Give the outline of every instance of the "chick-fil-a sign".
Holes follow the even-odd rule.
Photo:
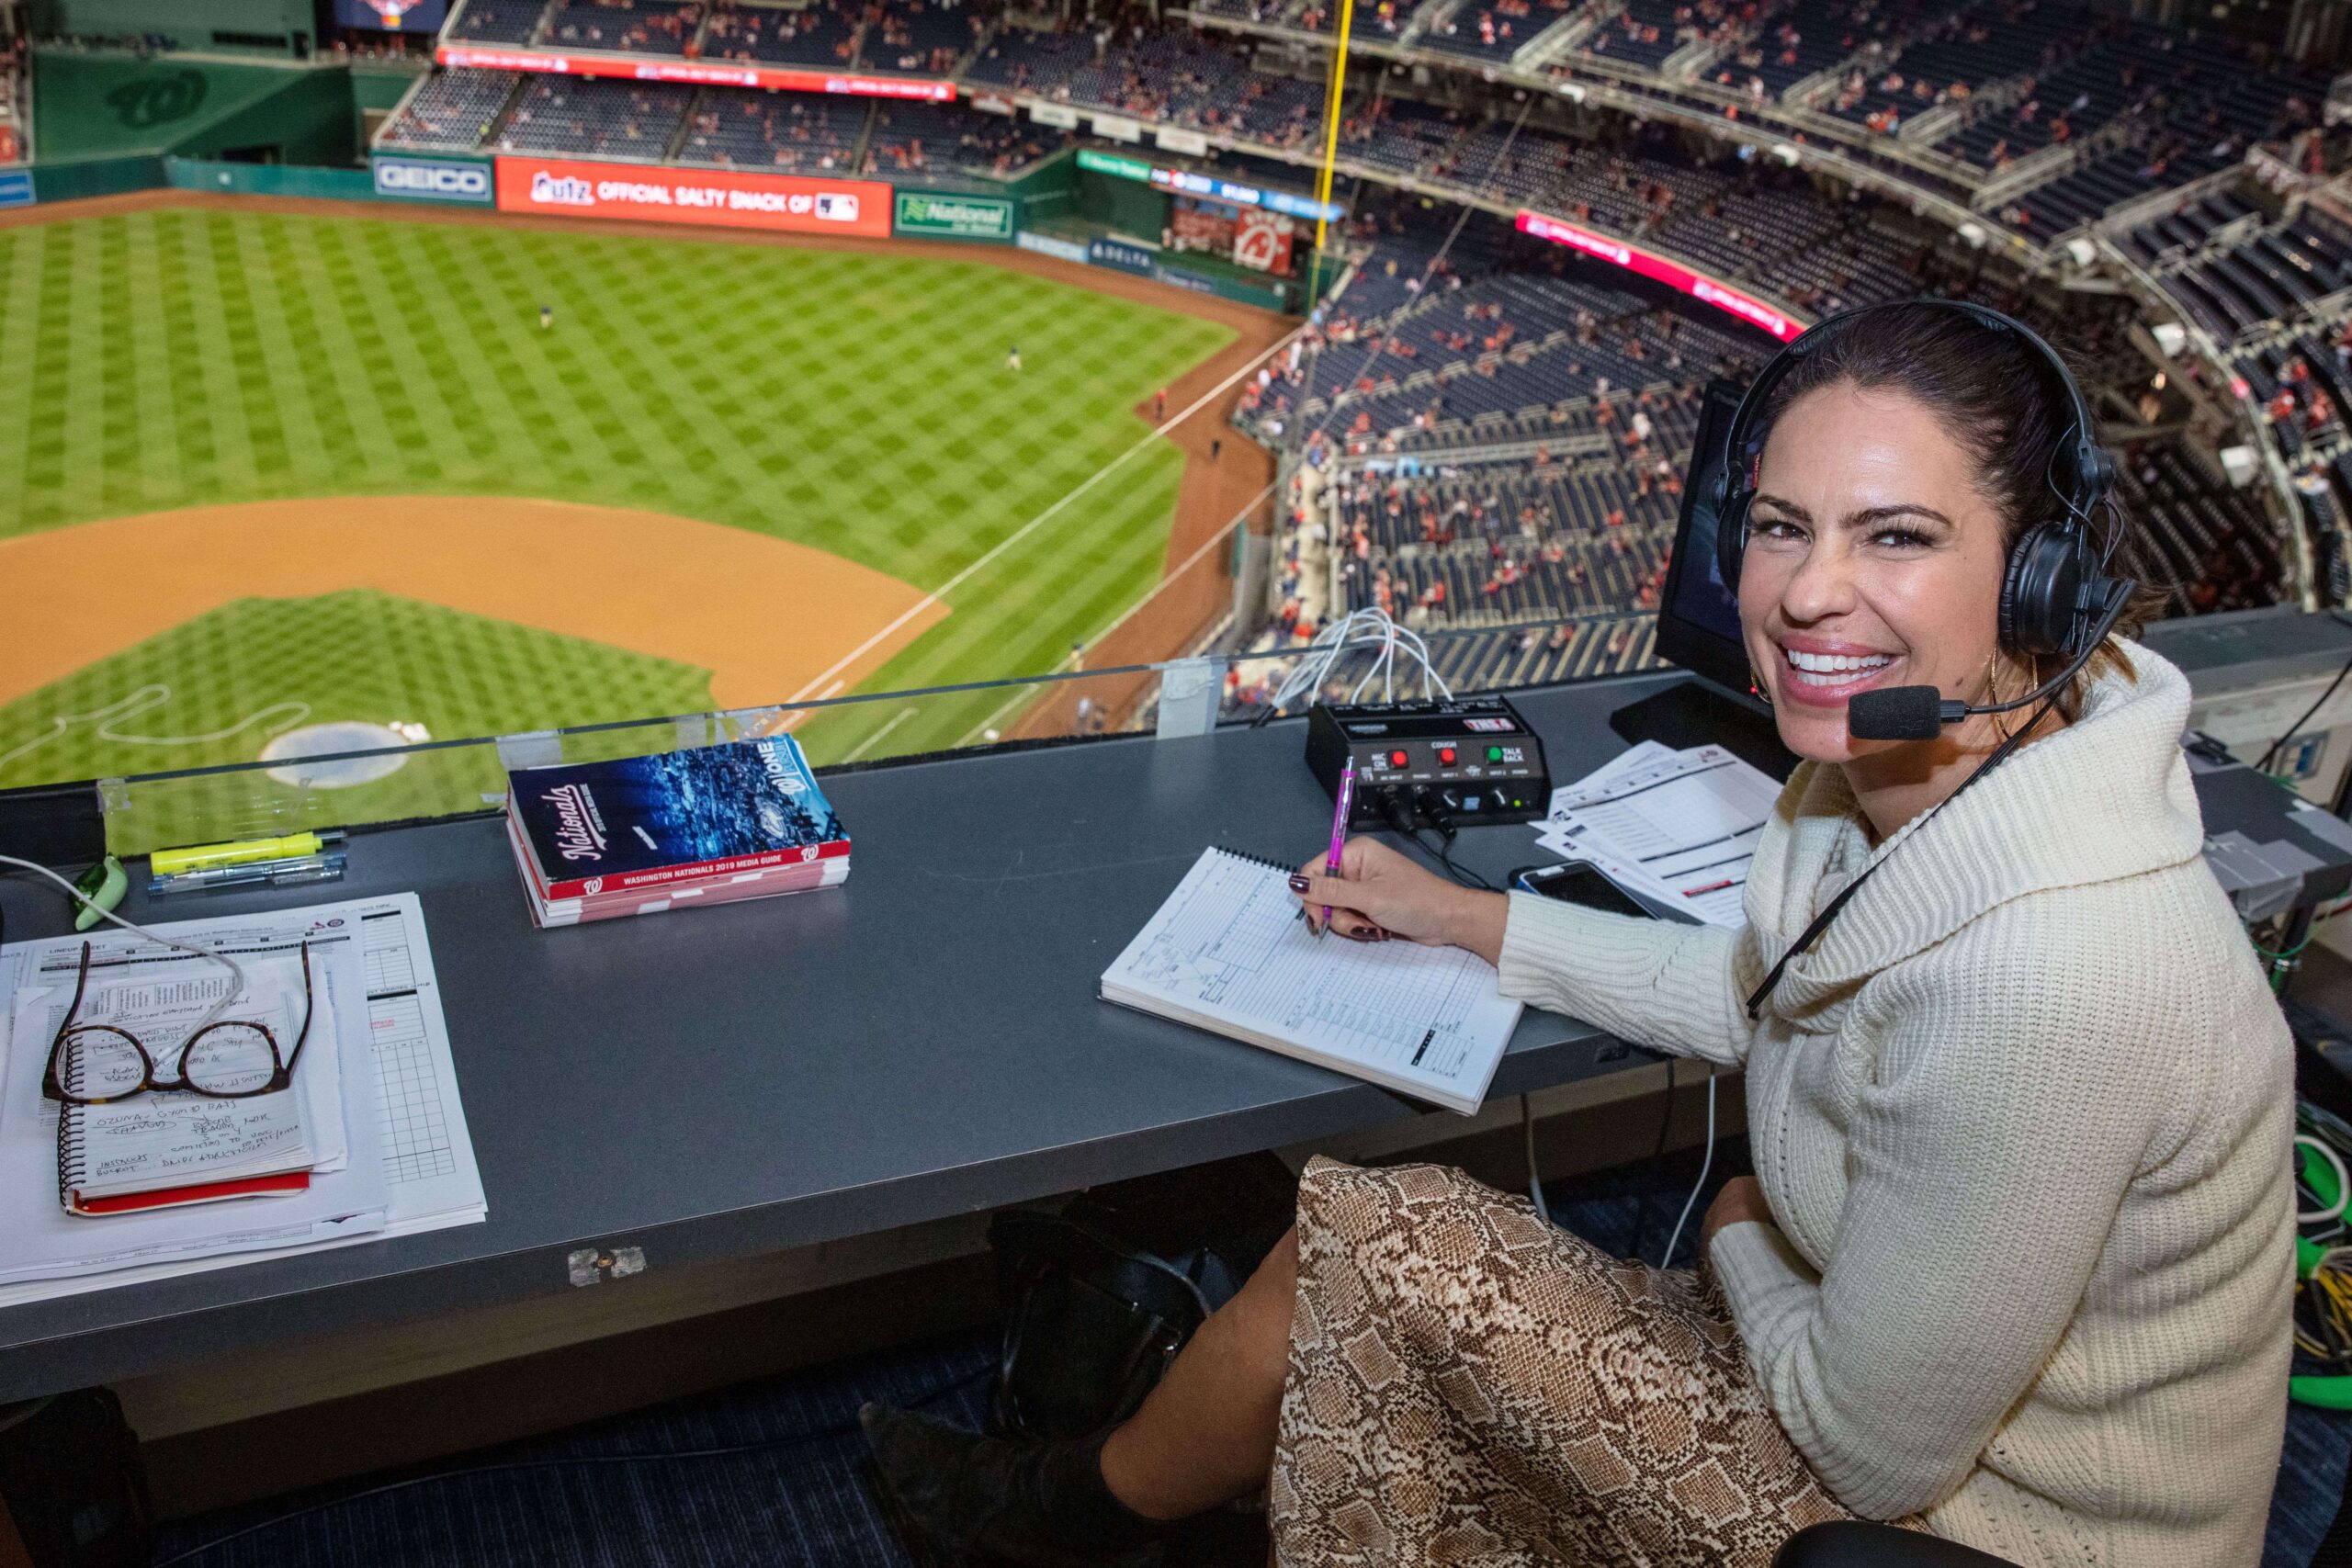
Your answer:
[[[1517,214],[1516,228],[1532,236],[1565,245],[1667,285],[1758,327],[1783,342],[1796,338],[1805,328],[1780,310],[1693,271],[1683,265],[1630,244],[1528,209]]]

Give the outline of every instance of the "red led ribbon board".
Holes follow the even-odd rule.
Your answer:
[[[442,65],[709,85],[724,85],[864,96],[947,102],[956,99],[956,86],[948,81],[887,77],[671,58],[649,59],[465,47],[440,47],[435,58]]]
[[[1531,210],[1521,210],[1515,223],[1521,232],[1562,244],[1667,285],[1758,327],[1783,342],[1796,338],[1805,329],[1781,311],[1746,294],[1694,272],[1678,262]]]
[[[501,155],[495,164],[495,205],[503,211],[887,238],[891,232],[891,186],[886,183]]]

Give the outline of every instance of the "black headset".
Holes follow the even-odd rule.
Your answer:
[[[1893,310],[1929,307],[1959,313],[1996,333],[2011,334],[2033,350],[2071,413],[2071,426],[2053,459],[2050,485],[2062,511],[2025,530],[2008,553],[1999,601],[1999,641],[2005,649],[2028,656],[2073,656],[2097,645],[2091,635],[2107,595],[2098,590],[2105,560],[2088,525],[2090,516],[2111,496],[2115,461],[2097,442],[2091,411],[2067,366],[2041,337],[2021,322],[1988,307],[1956,299],[1923,299],[1863,306],[1826,318],[1788,344],[1759,372],[1740,400],[1720,452],[1693,454],[1694,484],[1713,460],[1718,506],[1716,549],[1722,581],[1736,600],[1763,441],[1758,427],[1777,389],[1804,360],[1861,318]]]
[[[1849,727],[1861,739],[1921,739],[1970,716],[2054,702],[2059,689],[2083,669],[2128,606],[2134,583],[2105,574],[2109,552],[2092,536],[2090,516],[2111,501],[2116,468],[2111,456],[2098,445],[2090,410],[2070,370],[2045,341],[2025,325],[1988,307],[1951,299],[1919,299],[1867,306],[1835,315],[1807,330],[1767,364],[1743,396],[1719,450],[1693,454],[1692,495],[1702,479],[1715,485],[1717,564],[1725,586],[1736,599],[1762,443],[1758,427],[1777,387],[1804,359],[1862,316],[1913,305],[1954,310],[1996,333],[2012,333],[2036,352],[2070,411],[2071,425],[2052,459],[2049,485],[2062,510],[2025,529],[2007,556],[1998,607],[2000,644],[2018,655],[2064,657],[2066,667],[2035,690],[2008,703],[1976,705],[1943,698],[1934,686],[1892,688],[1856,695],[1849,705]],[[1884,861],[1874,860],[1823,908],[1775,963],[1745,1003],[1746,1015],[1756,1020],[1792,960],[1809,951]],[[2008,758],[2037,726],[2036,718],[2004,739],[1927,818],[1931,817]]]

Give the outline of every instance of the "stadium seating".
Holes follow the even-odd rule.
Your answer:
[[[558,0],[541,28],[543,42],[577,48],[680,55],[698,31],[706,6],[695,0]]]
[[[795,171],[845,171],[853,167],[869,112],[865,102],[793,93],[763,92],[707,95],[696,104],[677,154],[681,163]]]
[[[2143,522],[2155,548],[2160,581],[2169,596],[2169,613],[2192,614],[2251,607],[2277,602],[2282,571],[2275,532],[2244,491],[2232,491],[2203,469],[2193,457],[2175,444],[2165,443],[2126,453],[2120,469],[2120,492],[2129,512]]]
[[[1346,245],[1354,264],[1299,364],[1279,362],[1250,393],[1238,424],[1275,446],[1348,462],[1409,460],[1442,471],[1414,476],[1398,507],[1352,518],[1339,605],[1399,600],[1434,626],[1608,625],[1652,585],[1674,509],[1661,476],[1679,467],[1698,387],[1754,364],[1763,346],[1724,317],[1676,306],[1481,213],[1454,233],[1454,211],[1382,193],[1391,181],[1545,212],[1641,243],[1808,314],[1944,288],[2041,310],[1980,277],[1981,265],[1897,201],[1857,192],[1832,198],[1804,172],[1694,145],[1660,125],[1600,137],[1542,100],[1433,90],[1378,70],[1344,101],[1339,155],[1375,182],[1354,192]],[[1984,172],[2078,139],[2094,152],[2038,160],[2052,176],[1987,214],[2038,238],[2076,227],[2314,120],[2325,84],[2287,70],[2254,73],[2224,46],[2183,50],[2178,34],[2045,0],[1928,0],[1894,10],[1851,0],[1788,0],[1756,10],[1724,0],[1639,0],[1593,12],[1566,0],[1427,0],[1368,6],[1357,28],[1491,72],[1564,22],[1613,71],[1654,69],[1679,49],[1702,82],[1765,98],[1789,95],[1848,125],[1891,133],[1933,108],[1938,150]],[[819,0],[794,11],[741,1],[474,0],[455,27],[463,35],[578,45],[582,28],[713,58],[934,75],[1210,135],[1218,144],[1197,164],[1247,183],[1297,187],[1318,132],[1325,88],[1310,59],[1193,23],[899,0]],[[833,99],[744,90],[449,71],[429,79],[382,137],[386,144],[581,152],[688,164],[985,181],[1019,171],[1082,135],[957,104]],[[2232,190],[2211,191],[2118,240],[2223,347],[2259,400],[2290,394],[2274,422],[2294,461],[2352,492],[2352,435],[2342,421],[2352,349],[2339,356],[2352,239]],[[2198,607],[2265,601],[2281,582],[2278,544],[2256,505],[2218,485],[2186,450],[2151,440],[2132,489]],[[2129,301],[2074,306],[2069,326],[2091,326],[2092,363],[2133,398],[2146,369],[2125,333]],[[1312,32],[1329,27],[1324,0],[1201,0],[1197,13]],[[1524,647],[1513,628],[1469,661],[1479,670],[1515,668],[1595,645],[1584,630]],[[1466,497],[1482,523],[1475,535],[1426,526]],[[1919,174],[1939,194],[1969,196],[1958,174]],[[1511,520],[1489,538],[1481,508]],[[1521,509],[1547,521],[1521,536]],[[1443,613],[1421,601],[1443,583]]]
[[[12,39],[0,43],[0,164],[8,164],[29,158],[29,120],[24,86],[28,58],[28,39],[21,32]]]
[[[1463,0],[1420,36],[1425,45],[1492,62],[1506,62],[1552,25],[1563,19],[1576,8],[1570,0]]]
[[[936,4],[934,0],[888,0],[872,10],[873,20],[865,33],[860,59],[870,69],[910,73],[946,75],[970,50],[987,25],[987,14],[969,6]]]
[[[387,125],[379,140],[383,145],[401,147],[477,148],[489,137],[522,77],[512,72],[461,70],[435,72],[421,85],[401,114]]]
[[[658,159],[666,156],[695,95],[692,87],[562,76],[533,76],[498,133],[495,144],[500,151],[605,154]]]
[[[454,23],[450,35],[454,41],[523,45],[533,40],[549,7],[548,0],[469,0]]]
[[[1678,8],[1662,0],[1628,0],[1622,9],[1607,19],[1578,46],[1577,53],[1587,56],[1606,56],[1612,61],[1656,68],[1682,44],[1680,34],[1686,24],[1678,19]],[[1702,19],[1723,17],[1724,9],[1719,0],[1702,0],[1695,12]],[[1716,20],[1707,31],[1728,25]]]
[[[1010,175],[1069,145],[1071,134],[1038,125],[1030,120],[979,112],[954,105],[887,101],[877,103],[863,173],[889,175],[948,169],[982,176]]]
[[[802,9],[789,10],[722,5],[710,18],[701,43],[702,52],[707,57],[737,61],[840,68],[855,62],[863,11],[853,0],[817,0]]]

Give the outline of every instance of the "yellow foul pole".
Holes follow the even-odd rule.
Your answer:
[[[1318,207],[1307,304],[1310,310],[1319,298],[1328,223],[1320,209],[1329,208],[1334,177],[1337,141],[1340,133],[1354,0],[1340,0],[1339,32],[1327,99],[1326,143],[1323,159],[1317,173],[1317,196]]]

